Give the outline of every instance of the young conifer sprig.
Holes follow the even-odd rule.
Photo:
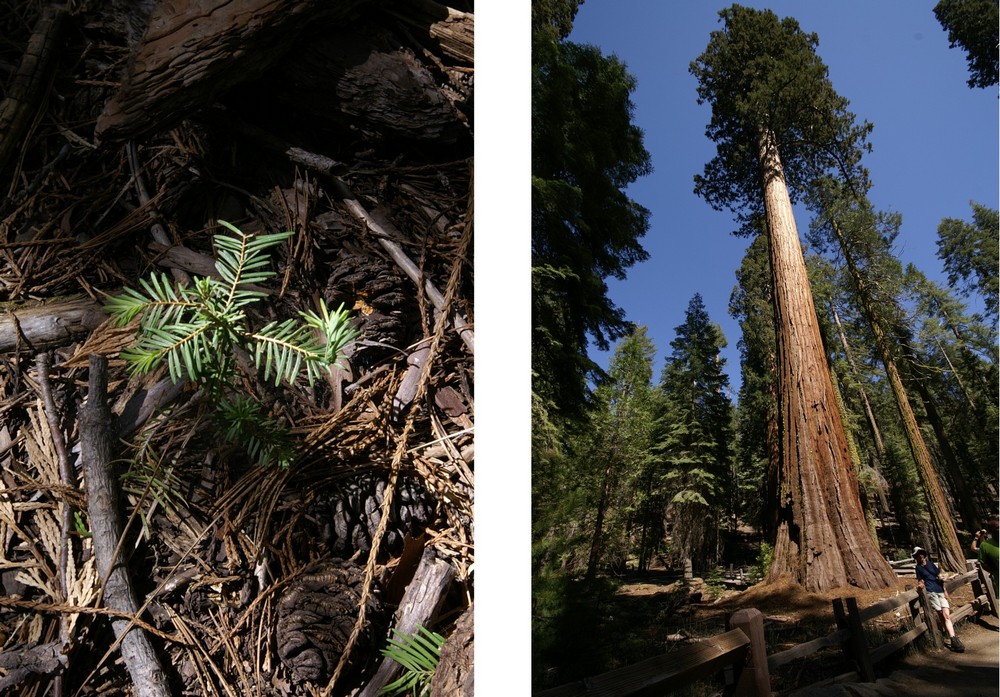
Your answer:
[[[135,346],[120,352],[134,373],[148,373],[166,361],[172,381],[191,380],[209,392],[222,433],[228,441],[242,445],[250,456],[262,464],[276,463],[286,467],[292,459],[293,450],[290,436],[277,420],[264,413],[259,402],[233,388],[239,376],[238,362],[233,358],[238,348],[251,356],[256,370],[263,372],[265,382],[273,376],[275,385],[295,383],[303,368],[311,386],[323,369],[337,362],[347,344],[357,336],[342,305],[332,313],[321,299],[319,311],[300,312],[301,318],[269,323],[255,332],[248,325],[245,307],[262,299],[267,294],[247,284],[259,284],[273,277],[269,250],[292,236],[291,232],[254,236],[245,234],[226,221],[218,222],[234,234],[213,237],[217,254],[216,269],[221,280],[210,277],[195,277],[191,287],[175,289],[166,273],[140,280],[140,290],[128,289],[107,301],[105,308],[121,327],[139,317],[139,326]]]
[[[122,327],[139,315],[140,322],[136,345],[120,353],[135,373],[147,373],[166,361],[173,382],[185,379],[201,383],[225,380],[223,373],[232,363],[223,359],[238,345],[253,356],[256,368],[264,371],[266,381],[273,375],[276,384],[295,382],[303,367],[311,385],[323,368],[335,363],[348,343],[357,336],[342,305],[332,314],[321,299],[319,315],[312,311],[300,313],[304,321],[288,320],[270,323],[256,332],[249,330],[243,308],[264,298],[267,294],[246,285],[264,282],[273,276],[268,250],[289,238],[292,232],[263,235],[246,235],[228,222],[218,221],[235,235],[218,235],[213,238],[218,256],[215,266],[222,281],[209,277],[195,279],[192,287],[175,289],[166,273],[140,280],[141,290],[127,289],[106,303],[105,308]]]

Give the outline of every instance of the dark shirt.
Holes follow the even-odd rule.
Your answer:
[[[936,565],[928,559],[925,566],[917,562],[916,569],[916,575],[918,579],[924,581],[926,592],[932,592],[943,593],[944,589],[939,579],[940,571]]]

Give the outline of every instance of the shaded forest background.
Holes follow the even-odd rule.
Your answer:
[[[648,258],[640,242],[649,227],[649,211],[623,193],[627,186],[653,166],[631,117],[635,80],[617,58],[567,40],[580,1],[537,0],[533,2],[532,295],[532,580],[533,682],[537,688],[555,685],[619,666],[621,651],[599,652],[594,645],[619,646],[627,639],[603,635],[616,625],[606,613],[618,582],[658,569],[720,581],[725,568],[741,567],[754,580],[781,583],[811,584],[795,577],[796,552],[786,552],[781,566],[773,563],[784,507],[796,496],[785,477],[789,464],[779,395],[790,393],[779,376],[774,264],[765,228],[756,161],[740,159],[749,148],[739,144],[750,106],[722,104],[724,53],[738,42],[740,22],[760,22],[738,61],[773,71],[772,83],[784,84],[782,61],[800,61],[796,75],[813,69],[810,41],[792,21],[734,6],[722,13],[727,23],[692,67],[715,111],[710,129],[719,144],[719,157],[695,178],[696,190],[711,205],[733,210],[739,233],[752,237],[731,295],[730,314],[740,322],[741,389],[733,396],[720,352],[729,340],[707,314],[696,287],[663,366],[653,366],[655,348],[644,330],[608,299],[605,278],[625,279],[629,266]],[[903,266],[892,252],[901,221],[897,213],[875,210],[864,196],[870,174],[862,167],[868,124],[857,120],[822,80],[770,95],[766,117],[777,138],[792,199],[805,203],[812,220],[799,221],[808,288],[846,442],[843,465],[855,484],[863,528],[885,562],[909,558],[913,545],[928,547],[946,570],[964,570],[970,539],[998,505],[998,374],[997,370],[998,218],[995,202],[972,202],[966,218],[923,222],[938,228],[938,252],[949,281],[944,287],[911,265]],[[970,90],[997,85],[997,9],[989,2],[943,1],[933,10],[952,42],[969,56]],[[606,372],[587,358],[590,344],[615,351]],[[770,88],[750,84],[731,91],[749,102]],[[663,652],[662,640],[631,652],[633,661]],[[682,620],[664,610],[646,620],[667,628]],[[807,126],[802,103],[831,115]],[[945,508],[934,513],[938,489]]]

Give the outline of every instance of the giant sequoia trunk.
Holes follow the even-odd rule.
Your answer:
[[[781,433],[781,460],[779,509],[771,579],[787,573],[808,590],[819,591],[846,585],[871,588],[887,587],[895,576],[869,535],[860,501],[857,478],[852,469],[845,434],[836,401],[790,201],[774,136],[770,131],[762,131],[758,145],[765,201],[776,318],[779,414]]]

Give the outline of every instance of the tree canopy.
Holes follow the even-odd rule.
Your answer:
[[[602,350],[628,330],[623,313],[607,296],[607,277],[624,278],[627,269],[648,256],[639,241],[649,227],[649,211],[625,195],[625,187],[652,170],[641,129],[634,125],[631,95],[636,82],[623,63],[614,56],[603,56],[598,48],[565,41],[578,2],[535,3],[532,18],[537,29],[533,39],[532,160],[532,305],[533,319],[532,348],[535,391],[549,396],[562,410],[582,405],[588,380],[600,371],[586,356],[586,348],[592,339]]]
[[[938,228],[938,257],[943,261],[950,287],[959,289],[966,297],[977,292],[984,303],[988,317],[996,326],[1000,293],[1000,223],[998,211],[974,202],[972,202],[973,215],[971,223],[952,218],[943,219]]]
[[[837,171],[862,192],[868,189],[868,173],[860,164],[861,153],[870,148],[866,139],[873,126],[865,121],[857,126],[854,115],[847,110],[848,101],[836,93],[828,78],[828,69],[817,54],[818,35],[802,31],[794,18],[779,19],[774,13],[734,5],[719,12],[725,28],[712,32],[707,49],[690,65],[690,72],[698,79],[698,102],[712,104],[712,116],[705,135],[717,144],[717,154],[695,178],[695,191],[717,210],[729,209],[737,213],[742,235],[756,233],[754,218],[763,212],[757,144],[762,129],[773,133],[781,156],[786,181],[793,204],[802,195],[811,179],[826,171]]]
[[[998,43],[1000,43],[1000,8],[994,0],[941,0],[934,8],[935,16],[946,31],[952,48],[959,46],[966,51],[969,74],[968,86],[972,88],[985,88],[997,84],[1000,77],[1000,59],[998,59]]]

